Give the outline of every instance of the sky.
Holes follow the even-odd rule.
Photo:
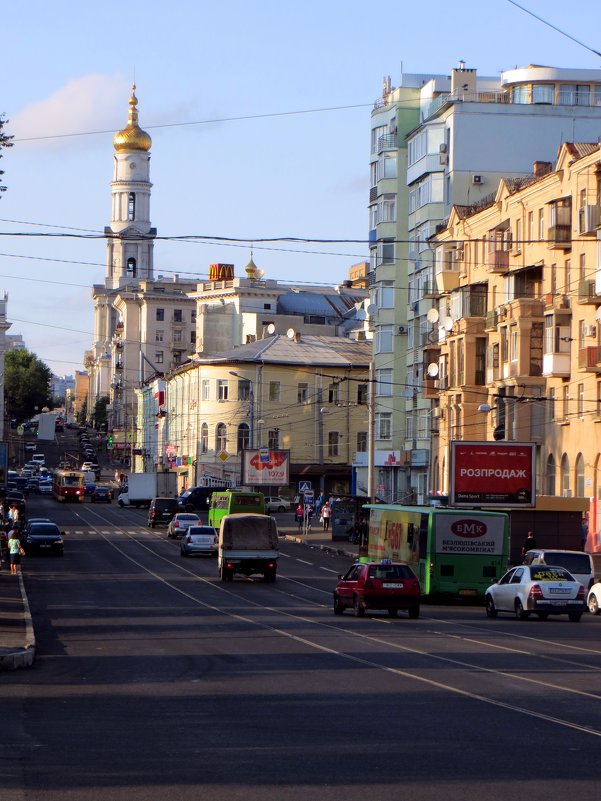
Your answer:
[[[530,63],[587,69],[601,68],[600,57],[532,17],[509,0],[431,0],[423,5],[405,0],[382,5],[356,0],[270,0],[215,2],[182,0],[87,3],[31,0],[4,4],[2,15],[3,68],[0,79],[0,110],[10,120],[4,131],[15,136],[15,144],[0,161],[7,190],[0,198],[0,290],[8,293],[9,334],[22,334],[26,345],[59,376],[83,369],[83,353],[93,342],[92,284],[104,281],[106,244],[100,235],[110,222],[113,135],[126,124],[131,84],[135,79],[141,127],[151,134],[151,219],[160,237],[202,235],[208,242],[155,242],[155,275],[206,278],[211,262],[233,263],[241,277],[254,241],[253,259],[269,279],[335,285],[346,278],[350,266],[367,258],[370,116],[386,75],[398,86],[402,72],[448,74],[460,59],[486,77]],[[521,5],[595,50],[601,12],[598,0],[521,0]],[[257,240],[285,237],[339,242],[261,243]],[[226,244],[210,237],[243,240]]]

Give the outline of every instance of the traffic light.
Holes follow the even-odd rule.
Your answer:
[[[109,447],[112,447],[113,443],[113,435],[111,434],[108,435],[108,440],[107,440]]]

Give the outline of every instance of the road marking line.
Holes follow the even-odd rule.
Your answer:
[[[296,558],[295,561],[305,564],[309,566],[313,566],[313,563],[300,559]]]
[[[321,566],[319,569],[325,571],[330,572],[336,574],[338,574],[338,571],[333,569]]]

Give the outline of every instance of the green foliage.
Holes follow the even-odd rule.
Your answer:
[[[5,394],[8,416],[22,422],[29,419],[44,407],[51,405],[51,391],[50,387],[51,369],[34,354],[25,349],[9,350],[5,355]]]
[[[88,412],[88,395],[86,395],[82,404],[81,409],[77,412],[76,418],[78,423],[82,424],[86,421]]]
[[[93,418],[93,423],[97,428],[107,423],[107,412],[106,408],[110,400],[108,396],[102,396],[97,399],[95,404]]]
[[[0,114],[0,158],[2,158],[2,148],[9,148],[13,146],[13,141],[12,143],[13,136],[6,135],[3,131],[4,125],[9,121],[4,118],[4,114]],[[0,193],[6,191],[6,186],[0,184]],[[4,170],[0,170],[0,180],[4,174]]]

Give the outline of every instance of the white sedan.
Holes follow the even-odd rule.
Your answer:
[[[568,571],[560,567],[541,565],[520,565],[509,570],[502,578],[487,589],[485,595],[486,613],[489,618],[495,618],[499,612],[511,612],[520,620],[525,620],[534,612],[542,621],[552,614],[567,614],[570,621],[575,622],[579,621],[585,609],[585,588]]]
[[[290,502],[283,498],[276,496],[267,496],[265,499],[265,509],[266,513],[290,511],[291,507]]]
[[[601,580],[593,584],[588,594],[587,603],[588,609],[591,614],[598,615],[601,613]]]

